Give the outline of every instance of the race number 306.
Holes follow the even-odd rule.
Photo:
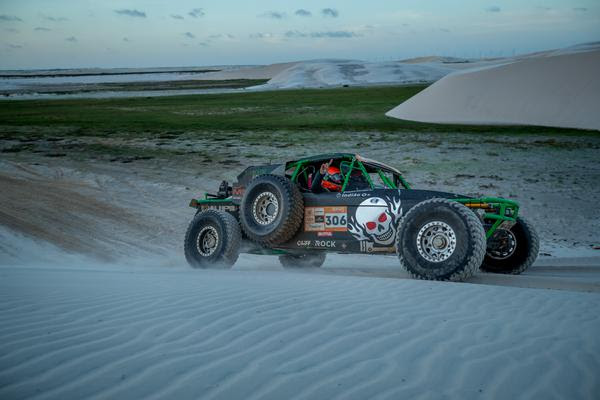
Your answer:
[[[342,231],[347,229],[347,212],[346,207],[323,207],[323,213],[325,230],[329,230],[333,231],[337,230]]]
[[[326,214],[325,217],[325,225],[326,229],[329,228],[337,228],[344,227],[344,229],[347,225],[347,217],[345,213],[344,214],[340,213],[334,213],[330,214]]]

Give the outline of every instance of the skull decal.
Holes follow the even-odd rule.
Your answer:
[[[365,240],[386,246],[393,245],[396,235],[401,212],[400,204],[400,200],[392,199],[385,199],[377,197],[365,199],[357,208],[355,216],[349,223],[349,232],[359,240]]]

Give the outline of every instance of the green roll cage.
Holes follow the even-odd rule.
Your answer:
[[[476,209],[483,210],[482,219],[493,221],[492,225],[486,230],[486,238],[490,238],[493,234],[503,223],[512,224],[516,223],[519,211],[519,204],[514,201],[506,199],[494,197],[483,197],[479,198],[460,198],[450,199],[460,203],[472,209]],[[354,170],[360,171],[368,183],[371,189],[375,189],[375,185],[367,169],[363,163],[358,157],[349,155],[342,157],[340,164],[340,171],[347,170],[342,175],[344,179],[342,187],[342,192],[346,191],[351,175]],[[398,171],[377,165],[367,164],[372,173],[376,173],[388,189],[401,189],[410,190],[411,186]],[[302,174],[307,181],[309,171],[304,167],[319,160],[309,159],[305,159],[292,162],[287,164],[285,170],[293,169],[290,179],[293,183],[298,183],[298,177]],[[231,198],[221,199],[210,198],[206,193],[204,199],[193,199],[190,204],[191,207],[197,207],[203,204],[208,204],[217,205],[220,203],[224,205],[231,203]],[[390,179],[385,173],[391,173],[394,179]]]
[[[344,178],[342,189],[343,193],[346,189],[353,171],[353,170],[357,170],[361,172],[368,183],[371,189],[376,189],[372,179],[362,161],[355,156],[345,156],[343,160],[340,163],[340,169]],[[391,170],[379,167],[373,166],[373,172],[377,173],[383,183],[390,189],[398,189],[399,185],[405,189],[411,189],[409,183],[403,178],[401,174]],[[306,168],[302,168],[307,164],[314,163],[313,159],[296,161],[286,166],[286,170],[294,168],[291,178],[290,178],[292,182],[297,183],[298,177],[302,173],[306,180],[308,172]],[[394,178],[395,179],[391,180],[385,175],[385,172],[391,172]]]

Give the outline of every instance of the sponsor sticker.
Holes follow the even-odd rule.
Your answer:
[[[366,241],[360,241],[360,251],[364,253],[374,253],[378,252],[387,253],[392,253],[396,252],[396,248],[395,246],[385,247],[380,247],[374,246],[374,243]]]
[[[336,248],[336,241],[334,240],[298,240],[295,244],[299,247],[321,248]]]
[[[203,210],[212,209],[224,211],[235,211],[237,210],[237,206],[233,205],[215,205],[203,204],[199,207]]]
[[[331,237],[333,236],[333,232],[329,231],[325,231],[321,232],[317,232],[317,236],[320,237]]]
[[[336,246],[336,241],[334,240],[315,240],[313,243],[314,247],[320,247],[331,248],[335,248]]]
[[[347,231],[347,206],[327,206],[323,207],[305,207],[305,231],[320,232]]]
[[[369,196],[369,192],[340,192],[336,194],[337,199],[338,198],[344,198],[363,197],[367,197]]]

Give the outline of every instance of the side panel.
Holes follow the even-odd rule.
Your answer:
[[[305,208],[303,225],[296,236],[288,242],[277,247],[281,249],[298,251],[317,249],[343,253],[364,253],[373,254],[396,253],[395,242],[399,224],[403,215],[416,204],[424,200],[435,197],[456,198],[461,196],[442,192],[399,189],[375,189],[377,190],[336,193],[325,193],[319,194],[303,193]]]

